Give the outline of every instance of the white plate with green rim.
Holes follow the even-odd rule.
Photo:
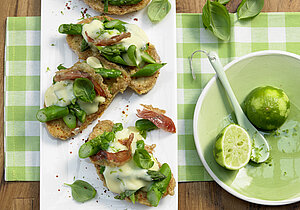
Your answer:
[[[250,163],[245,167],[237,171],[231,171],[223,168],[216,163],[213,156],[213,147],[217,135],[228,124],[234,122],[233,110],[227,97],[225,91],[216,76],[212,78],[206,86],[198,99],[194,114],[194,137],[197,150],[203,164],[210,175],[221,187],[233,195],[241,199],[258,204],[271,205],[283,205],[300,201],[300,99],[299,95],[300,85],[300,56],[291,53],[280,51],[262,51],[249,54],[233,61],[225,66],[226,75],[239,102],[242,103],[248,93],[256,87],[269,85],[278,87],[284,90],[287,94],[291,102],[291,112],[287,120],[277,132],[265,133],[265,136],[270,146],[270,160],[266,163],[258,164]]]

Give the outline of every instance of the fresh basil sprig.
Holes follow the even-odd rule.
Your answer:
[[[160,22],[169,12],[171,8],[171,5],[169,1],[167,0],[151,0],[153,1],[149,4],[147,13],[150,20],[155,23]]]
[[[229,14],[225,6],[218,2],[212,2],[208,0],[207,1],[203,8],[203,13],[202,17],[204,26],[213,32],[213,34],[217,37],[222,40],[227,41],[230,39],[230,30],[231,25],[230,18]]]
[[[88,183],[84,181],[80,180],[76,180],[73,184],[69,184],[63,183],[66,185],[71,187],[72,191],[72,196],[74,199],[75,200],[79,202],[84,202],[90,200],[95,197],[95,196],[97,192],[94,188],[93,186],[92,186]]]
[[[87,102],[92,103],[95,98],[96,94],[95,92],[93,83],[88,79],[86,78],[76,78],[73,85],[73,90],[75,97],[85,102]]]
[[[143,169],[147,169],[151,168],[154,164],[154,162],[151,158],[150,154],[144,149],[140,148],[138,148],[137,150],[136,148],[133,158],[137,166]]]
[[[260,13],[264,5],[264,0],[243,0],[239,6],[237,10],[238,19],[245,19],[249,18],[254,17]]]

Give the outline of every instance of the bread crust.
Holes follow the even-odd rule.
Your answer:
[[[150,91],[154,86],[155,85],[160,72],[159,69],[154,75],[147,77],[131,78],[130,75],[138,71],[138,67],[129,67],[116,64],[109,61],[102,56],[100,54],[98,51],[94,51],[91,49],[89,49],[83,52],[80,51],[80,48],[83,37],[80,35],[67,35],[66,39],[68,44],[73,51],[77,54],[80,59],[82,59],[86,60],[88,57],[93,56],[97,57],[101,62],[104,62],[112,66],[113,65],[118,69],[122,69],[124,76],[126,73],[126,78],[128,78],[129,82],[129,87],[137,93],[140,94],[144,94]],[[160,58],[154,46],[155,45],[149,44],[149,46],[146,52],[151,56],[154,58],[157,63],[161,63]],[[78,22],[78,24],[82,24],[89,23],[95,18],[99,19],[100,20],[108,19],[110,21],[114,19],[108,16],[94,16],[96,17],[91,17]]]
[[[88,139],[89,140],[94,138],[99,135],[100,135],[105,132],[111,132],[112,128],[114,124],[112,121],[108,120],[103,120],[105,121],[100,121],[94,128]],[[151,206],[147,198],[147,192],[140,190],[136,193],[135,197],[137,202],[144,205]],[[174,196],[174,191],[176,184],[173,174],[172,175],[172,176],[168,186],[167,189],[166,193],[162,196],[164,197],[168,195]],[[104,186],[107,187],[105,179],[103,175],[103,174],[100,173],[100,170],[101,164],[97,163],[94,163],[95,168],[98,175],[102,181]],[[148,147],[151,152],[155,146],[153,147],[146,145],[145,144],[145,148],[147,146]],[[130,202],[131,202],[130,198],[128,197],[125,198],[125,199]],[[161,167],[161,165],[158,161],[159,167]]]
[[[83,130],[90,124],[99,117],[103,114],[104,110],[108,107],[112,100],[114,96],[114,95],[110,94],[109,89],[108,91],[107,85],[104,84],[103,81],[102,77],[98,74],[96,74],[94,70],[87,64],[85,63],[77,62],[72,67],[65,70],[63,71],[74,71],[78,70],[84,72],[89,73],[92,79],[96,81],[100,86],[104,92],[106,96],[106,99],[104,103],[99,103],[98,110],[97,112],[89,115],[87,115],[86,120],[85,122],[81,124],[77,122],[77,124],[76,128],[72,129],[71,129],[66,125],[62,119],[54,120],[47,122],[46,123],[46,129],[47,127],[49,133],[55,138],[61,139],[62,140],[66,140],[76,135]]]
[[[150,1],[151,0],[143,0],[138,3],[133,5],[126,5],[122,6],[108,5],[108,10],[109,11],[105,12],[106,14],[117,15],[122,15],[140,10],[147,6]],[[104,4],[102,1],[103,0],[84,0],[84,1],[87,5],[91,7],[95,10],[101,13],[104,13]]]

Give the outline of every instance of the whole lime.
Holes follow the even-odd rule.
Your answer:
[[[275,87],[269,86],[264,86],[256,88],[249,93],[245,100],[244,106],[245,112],[249,120],[258,128],[264,130],[273,130],[279,128],[286,120],[290,111],[290,101],[288,97],[283,90]]]

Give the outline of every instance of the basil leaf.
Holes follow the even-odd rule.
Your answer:
[[[209,8],[210,6],[210,1],[206,1],[208,2],[205,4],[203,8],[202,21],[205,28],[207,28],[212,31],[210,24],[210,21],[211,17]]]
[[[136,142],[136,146],[138,149],[142,148],[140,149],[144,149],[144,141],[142,140],[140,140]]]
[[[169,1],[167,0],[151,0],[153,1],[149,4],[147,13],[150,20],[155,23],[160,22],[169,12],[171,8],[171,5]]]
[[[73,184],[69,184],[63,183],[66,185],[71,187],[72,191],[72,196],[74,199],[75,200],[79,202],[84,202],[90,200],[95,197],[96,193],[97,193],[95,189],[88,183],[84,181],[80,180],[76,180]]]
[[[227,4],[230,0],[218,0],[219,3],[225,5],[223,4]]]
[[[210,0],[207,0],[206,7],[203,11],[203,22],[205,27],[212,31],[215,36],[222,40],[227,41],[230,39],[231,25],[230,21],[230,17],[226,7],[218,2],[210,2]]]
[[[73,92],[76,97],[77,98],[85,102],[89,102],[92,103],[96,95],[93,84],[89,79],[85,78],[77,78],[74,83],[73,86]]]
[[[136,148],[133,158],[137,166],[144,169],[148,169],[152,167],[154,165],[154,161],[152,161],[151,157],[148,152],[145,149],[139,148],[137,150]]]
[[[261,11],[264,5],[264,0],[243,0],[239,6],[237,10],[238,19],[244,19],[253,17],[259,14]]]

